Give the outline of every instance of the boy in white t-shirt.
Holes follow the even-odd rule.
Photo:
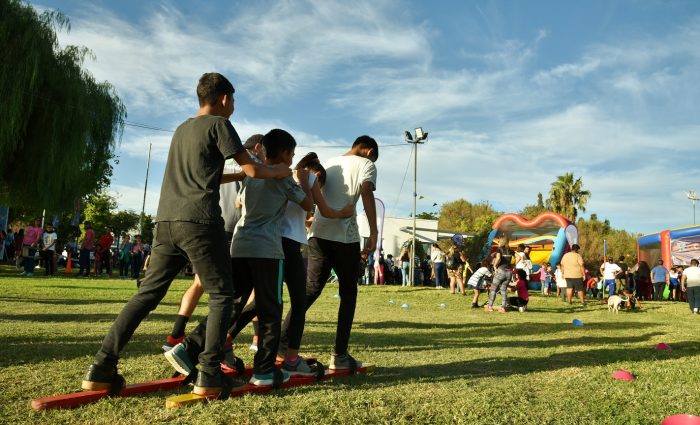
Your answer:
[[[327,218],[317,210],[310,230],[308,247],[309,251],[306,294],[307,311],[320,295],[333,268],[338,278],[340,301],[334,351],[331,357],[329,369],[349,369],[353,371],[362,365],[348,354],[348,346],[354,315],[357,298],[357,285],[361,255],[367,255],[375,249],[378,235],[374,193],[376,186],[377,171],[374,163],[378,157],[378,145],[374,139],[365,135],[357,138],[349,151],[345,154],[331,159],[324,164],[326,171],[326,183],[322,191],[330,208],[341,209],[349,203],[355,205],[361,196],[370,229],[370,238],[361,253],[360,246],[360,237],[356,216],[341,219]],[[282,333],[288,332],[288,323],[285,322]]]
[[[46,277],[55,275],[56,269],[56,262],[55,257],[57,237],[53,225],[47,223],[46,230],[42,235],[42,243],[41,256],[44,263]]]

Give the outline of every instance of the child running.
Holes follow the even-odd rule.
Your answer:
[[[468,281],[467,286],[474,291],[474,295],[472,304],[472,308],[479,308],[478,300],[483,284],[487,278],[491,278],[492,274],[488,267],[488,261],[484,260],[479,268],[472,275]]]
[[[313,206],[313,202],[291,176],[281,181],[247,178],[243,180],[240,198],[242,205],[242,216],[236,225],[230,251],[234,293],[232,321],[238,320],[252,291],[256,294],[255,312],[259,321],[260,339],[254,361],[254,372],[249,383],[262,386],[278,386],[289,379],[289,374],[281,371],[274,365],[279,344],[282,309],[282,287],[284,254],[281,232],[281,223],[287,207],[287,201],[296,202],[304,211],[310,211]],[[165,353],[166,358],[179,372],[188,375],[193,369],[196,362],[195,354],[199,354],[208,342],[210,319],[204,318],[193,333],[186,337],[184,341]],[[264,136],[263,143],[266,159],[265,164],[291,166],[296,143],[293,137],[284,130],[273,129]],[[217,391],[195,387],[195,394],[206,395]]]
[[[292,173],[286,166],[268,167],[253,164],[244,149],[238,135],[228,119],[234,111],[234,87],[222,74],[206,73],[200,79],[196,90],[200,107],[196,116],[188,119],[178,127],[172,139],[162,185],[157,214],[151,264],[138,291],[125,306],[113,324],[82,383],[84,390],[108,390],[117,394],[124,384],[124,378],[116,372],[119,355],[143,319],[156,307],[166,294],[171,283],[189,260],[198,269],[204,290],[209,294],[209,318],[208,337],[199,358],[202,369],[198,376],[194,389],[196,393],[229,395],[232,384],[220,371],[226,328],[232,313],[233,289],[231,278],[231,264],[226,252],[226,241],[219,203],[219,189],[225,158],[233,157],[242,167],[245,173],[257,177],[284,178]]]

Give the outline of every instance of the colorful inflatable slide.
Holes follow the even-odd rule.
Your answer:
[[[533,264],[533,271],[537,271],[542,263],[549,262],[554,268],[559,263],[563,254],[570,250],[571,245],[578,243],[578,232],[576,226],[561,215],[553,212],[544,212],[532,220],[528,220],[517,214],[506,214],[498,218],[492,226],[492,230],[483,251],[483,258],[487,258],[496,248],[495,239],[504,235],[508,238],[511,249],[516,250],[521,243],[531,247],[530,258]],[[538,280],[534,275],[532,280]]]

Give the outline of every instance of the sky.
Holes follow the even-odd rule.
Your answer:
[[[515,212],[536,201],[538,191],[546,196],[555,177],[572,171],[592,193],[583,217],[594,213],[617,228],[644,233],[693,224],[693,206],[684,191],[700,188],[699,148],[700,144],[700,2],[693,0],[513,1],[228,1],[42,1],[33,3],[38,10],[59,9],[71,20],[71,30],[59,32],[60,45],[84,45],[94,53],[83,65],[99,81],[109,80],[128,109],[127,124],[117,146],[111,189],[122,209],[141,210],[149,142],[153,148],[145,211],[155,215],[172,130],[198,110],[195,88],[201,73],[216,71],[228,76],[236,88],[236,110],[230,119],[242,138],[280,127],[297,138],[297,158],[312,150],[324,159],[344,153],[358,135],[369,134],[380,144],[376,196],[385,203],[388,216],[408,217],[412,210],[413,182],[412,146],[404,142],[403,131],[421,127],[430,134],[426,143],[418,147],[418,212],[438,212],[440,204],[461,198],[474,202],[489,201],[498,211]]]

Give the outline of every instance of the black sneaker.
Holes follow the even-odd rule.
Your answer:
[[[244,385],[246,384],[241,381],[232,379],[224,374],[219,370],[218,370],[213,374],[203,371],[199,371],[196,382],[194,386],[193,393],[198,395],[209,396],[217,396],[218,399],[226,399],[230,395],[232,388]]]
[[[125,385],[125,381],[123,377],[117,373],[117,366],[107,367],[94,364],[89,367],[89,368],[81,385],[81,389],[90,391],[107,390],[114,394],[118,394],[123,386]]]
[[[479,307],[478,303],[473,303],[471,306],[471,308],[479,308]]]

